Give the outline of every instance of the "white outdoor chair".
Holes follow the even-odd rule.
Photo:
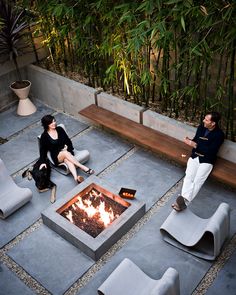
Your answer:
[[[22,188],[17,185],[16,184],[10,175],[4,164],[2,160],[0,158],[0,218],[4,219],[31,200],[32,196],[32,191],[28,188]]]
[[[70,172],[67,164],[65,163],[61,163],[57,166],[56,166],[51,157],[50,152],[48,152],[47,156],[53,168],[59,172],[65,175],[68,175]],[[74,155],[77,160],[82,164],[85,164],[89,159],[90,155],[88,150],[78,150],[74,149]],[[66,130],[64,124],[58,124],[58,126],[62,127],[66,132]],[[36,138],[38,138],[38,144],[40,150],[40,139],[41,135],[40,135]]]
[[[215,212],[210,218],[206,219],[201,218],[193,213],[188,207],[184,210],[180,212],[172,211],[160,228],[160,229],[165,241],[177,247],[198,257],[213,261],[219,254],[222,246],[229,235],[230,227],[230,210],[229,205],[225,203],[221,203]]]
[[[179,276],[177,271],[173,268],[169,267],[159,280],[155,280],[146,275],[137,265],[127,258],[125,258],[98,289],[98,294],[101,295],[140,295],[179,295],[180,291]]]

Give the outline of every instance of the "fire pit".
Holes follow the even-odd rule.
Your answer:
[[[100,186],[94,183],[92,183],[82,191],[79,193],[67,203],[57,210],[58,213],[93,237],[96,237],[128,208],[130,204],[119,197],[110,193]]]
[[[95,176],[92,176],[55,203],[42,213],[43,222],[48,226],[74,245],[82,250],[86,254],[95,260],[99,259],[107,250],[143,216],[145,212],[145,204],[141,203],[135,198],[132,204],[124,200],[120,197],[112,193],[110,189],[105,188],[101,180]]]

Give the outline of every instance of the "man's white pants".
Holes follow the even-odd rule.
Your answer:
[[[190,157],[187,163],[187,167],[185,173],[185,177],[183,183],[182,191],[181,194],[187,201],[191,202],[195,197],[198,193],[207,178],[212,170],[213,166],[212,164],[206,163],[200,163],[199,161],[199,157],[194,158],[194,159]]]

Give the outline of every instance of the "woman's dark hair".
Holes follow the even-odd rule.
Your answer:
[[[50,115],[45,115],[41,120],[42,125],[45,131],[49,130],[48,129],[48,127],[53,121],[54,120],[55,120],[54,116]]]

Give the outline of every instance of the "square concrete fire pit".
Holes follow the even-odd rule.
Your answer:
[[[145,204],[137,199],[127,201],[121,198],[117,195],[113,193],[113,189],[96,176],[91,176],[85,181],[66,194],[42,213],[43,223],[84,252],[88,256],[95,260],[97,260],[133,226],[145,213]],[[103,201],[107,200],[106,207],[113,208],[115,213],[114,220],[111,220],[109,224],[102,228],[100,222],[95,235],[94,228],[90,231],[91,226],[88,225],[90,219],[84,216],[82,217],[80,206],[83,202],[96,199],[96,195],[100,195]],[[100,220],[98,216],[98,212],[95,217]]]

